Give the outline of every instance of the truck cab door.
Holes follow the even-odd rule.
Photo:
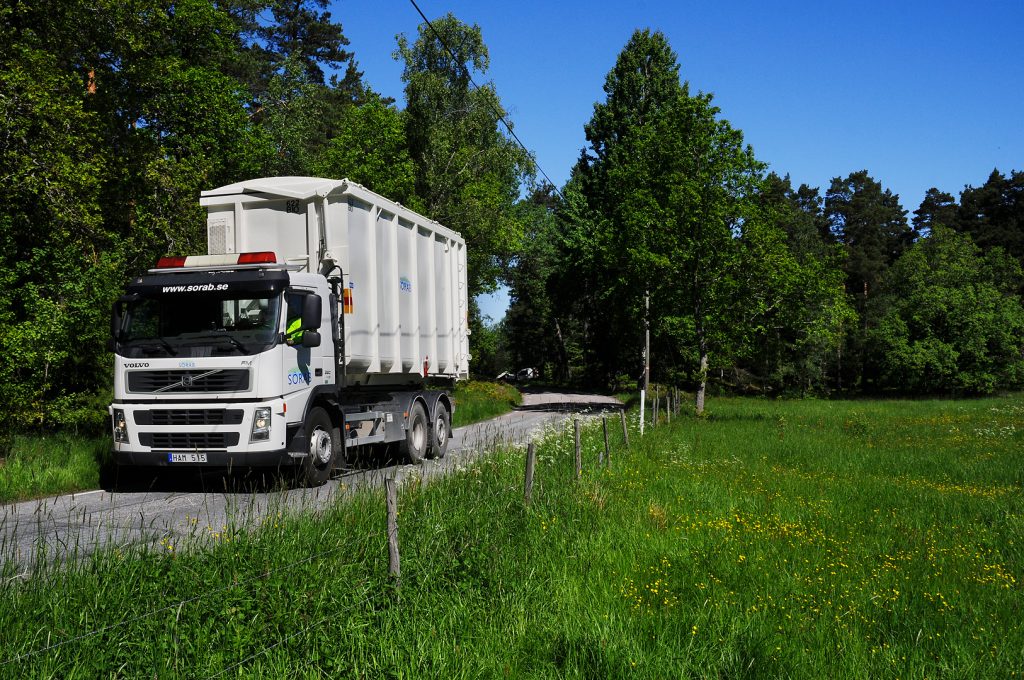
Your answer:
[[[321,382],[322,369],[315,350],[321,345],[320,320],[322,305],[321,298],[311,291],[293,289],[286,293],[284,341],[286,346],[284,353],[285,389],[286,394],[305,389],[314,384]]]

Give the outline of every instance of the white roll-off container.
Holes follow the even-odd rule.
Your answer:
[[[269,250],[290,264],[301,265],[304,271],[331,276],[341,273],[345,296],[337,313],[344,314],[344,361],[349,380],[358,382],[361,374],[374,381],[399,383],[414,376],[434,375],[459,379],[469,375],[467,263],[465,241],[458,233],[351,181],[304,177],[278,177],[245,181],[202,192],[201,203],[207,210],[208,254],[215,255]]]

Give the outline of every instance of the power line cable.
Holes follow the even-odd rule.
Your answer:
[[[531,158],[541,174],[554,190],[560,198],[565,199],[557,185],[553,182],[537,160],[536,154],[530,151],[520,139],[502,113],[493,103],[489,102],[492,111],[505,127],[512,138]],[[410,0],[412,5],[440,43],[456,63],[460,63],[455,53],[448,45],[424,13],[415,0]],[[474,80],[468,67],[466,73],[472,86],[477,90],[482,89]]]

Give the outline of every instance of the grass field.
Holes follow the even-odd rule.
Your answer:
[[[847,402],[714,399],[707,419],[676,418],[623,449],[614,427],[611,467],[599,470],[600,427],[585,430],[583,479],[572,479],[572,428],[553,433],[540,448],[533,504],[522,503],[523,451],[508,451],[427,487],[405,486],[400,494],[401,587],[388,581],[382,492],[362,491],[311,519],[273,516],[252,536],[224,527],[195,527],[207,547],[190,549],[165,542],[150,553],[107,551],[93,562],[8,581],[0,590],[0,676],[251,677],[797,677],[1020,678],[1024,669],[1024,629],[1021,625],[1024,529],[1024,399],[1006,398],[974,401]]]

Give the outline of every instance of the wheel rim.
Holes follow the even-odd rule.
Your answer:
[[[436,419],[435,426],[435,436],[438,447],[443,448],[447,442],[448,430],[446,420],[443,415],[439,415]]]
[[[317,465],[323,466],[329,462],[331,453],[331,444],[330,435],[324,430],[318,428],[311,434],[310,447],[310,455]]]
[[[419,451],[423,451],[426,437],[426,428],[421,421],[417,421],[413,426],[412,439],[413,448]]]

